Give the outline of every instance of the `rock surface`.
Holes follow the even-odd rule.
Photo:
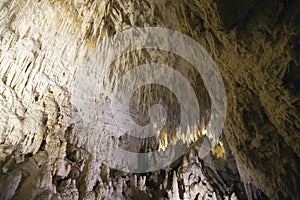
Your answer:
[[[277,1],[269,0],[261,2],[253,0],[241,1],[234,0],[216,1],[172,1],[168,0],[154,1],[102,1],[80,0],[57,1],[51,0],[38,1],[30,0],[2,0],[0,4],[0,133],[0,199],[247,199],[300,199],[300,144],[300,89],[300,47],[300,2],[296,0]],[[226,87],[227,97],[227,112],[224,134],[220,142],[225,151],[226,155],[216,147],[205,159],[199,159],[199,141],[194,143],[188,152],[170,167],[153,172],[138,174],[125,173],[111,169],[99,161],[97,155],[85,146],[93,138],[101,138],[103,135],[79,132],[80,120],[73,116],[74,108],[70,100],[75,82],[76,73],[91,53],[95,52],[102,40],[124,30],[134,27],[146,27],[155,26],[175,29],[190,36],[206,49],[218,66]],[[124,57],[124,62],[116,63],[116,69],[109,81],[112,82],[119,77],[122,70],[138,64],[143,56],[145,60],[155,60],[155,52],[136,51]],[[177,57],[165,53],[161,60],[166,63],[174,63]],[[197,75],[184,71],[195,86],[199,86]],[[173,140],[170,135],[160,137],[160,142]],[[114,125],[106,129],[115,133]],[[202,106],[209,107],[210,103],[208,99]],[[106,98],[100,95],[99,100]]]

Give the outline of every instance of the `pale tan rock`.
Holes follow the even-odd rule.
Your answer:
[[[299,134],[300,127],[299,96],[299,25],[299,1],[274,1],[259,2],[248,0],[242,3],[234,1],[135,1],[108,1],[72,0],[62,1],[46,0],[42,1],[28,0],[1,0],[0,5],[0,182],[1,187],[0,199],[112,199],[112,194],[117,198],[132,198],[139,195],[155,198],[159,196],[191,199],[244,198],[263,199],[262,191],[271,199],[299,199],[299,159],[300,155]],[[97,153],[100,148],[96,144],[105,137],[101,134],[82,131],[80,119],[72,115],[77,112],[71,101],[76,74],[81,67],[86,67],[86,61],[92,53],[106,50],[99,44],[104,39],[130,27],[158,26],[175,29],[189,35],[208,51],[216,63],[225,83],[227,95],[227,115],[224,133],[229,145],[225,149],[227,163],[219,168],[212,159],[199,160],[198,146],[193,147],[190,154],[184,156],[182,163],[176,164],[178,171],[167,168],[156,174],[157,178],[150,184],[148,175],[118,174],[101,164]],[[108,87],[112,87],[124,71],[142,62],[154,60],[169,63],[175,63],[179,66],[186,66],[183,61],[178,61],[176,55],[171,55],[139,51],[126,56],[116,62],[116,72],[111,76],[104,77]],[[194,127],[189,127],[187,137],[183,136],[179,129],[172,137],[167,133],[161,134],[160,145],[162,151],[167,144],[173,144],[180,140],[191,142],[203,135],[213,138],[212,134],[204,128],[196,131]],[[105,124],[105,131],[109,134],[123,135],[114,124]],[[198,76],[182,70],[189,78],[192,83],[197,83]],[[109,99],[100,95],[96,97],[99,104],[109,103]],[[112,118],[107,110],[103,110],[106,121],[111,122]],[[152,95],[139,93],[139,99],[145,99]],[[96,147],[90,150],[85,146]],[[230,196],[223,195],[226,190]],[[233,157],[227,156],[232,151]],[[104,73],[112,69],[104,69]],[[113,184],[119,179],[120,183]],[[85,91],[77,95],[84,95]],[[135,149],[141,148],[137,144]]]

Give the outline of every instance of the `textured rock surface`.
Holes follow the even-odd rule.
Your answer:
[[[261,2],[253,0],[241,1],[233,0],[219,1],[155,1],[99,1],[80,0],[58,1],[51,0],[37,1],[30,0],[10,1],[5,0],[0,2],[0,78],[0,115],[0,199],[145,199],[149,198],[192,199],[236,199],[263,199],[267,196],[271,199],[300,199],[300,173],[300,147],[299,143],[300,123],[300,81],[300,48],[300,20],[299,1],[281,1],[269,0]],[[157,26],[175,29],[189,35],[206,48],[217,64],[226,86],[227,94],[227,117],[222,140],[226,153],[226,162],[211,155],[202,160],[197,159],[197,142],[187,154],[170,168],[147,174],[128,174],[113,170],[98,162],[97,156],[87,150],[83,141],[88,135],[78,135],[75,128],[78,123],[72,116],[73,110],[70,100],[76,72],[89,54],[95,50],[103,38],[136,26]],[[142,53],[134,52],[131,57],[124,57],[132,64],[138,64]],[[118,67],[126,70],[130,65],[120,63]],[[171,57],[164,60],[166,62],[176,59]]]

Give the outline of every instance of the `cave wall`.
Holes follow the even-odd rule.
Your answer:
[[[246,3],[239,3],[226,7],[224,2],[216,5],[221,21],[214,20],[207,22],[210,26],[210,34],[204,33],[208,49],[211,49],[212,54],[219,66],[224,79],[227,84],[228,106],[227,121],[224,132],[237,161],[242,179],[247,182],[253,182],[267,193],[270,198],[290,198],[299,196],[299,174],[299,146],[297,142],[299,135],[299,91],[297,87],[296,78],[292,78],[290,72],[291,64],[299,63],[299,54],[296,49],[299,44],[299,25],[296,19],[299,15],[299,3],[295,1],[286,2],[268,1],[261,3],[254,2]],[[284,78],[288,77],[294,83],[287,83]],[[236,12],[225,11],[228,9],[236,10]],[[206,10],[211,6],[207,5]]]
[[[300,130],[299,50],[300,8],[299,1],[262,1],[249,0],[241,2],[237,0],[215,1],[132,1],[85,1],[81,0],[59,1],[13,1],[0,2],[1,64],[1,110],[0,133],[1,199],[18,199],[26,197],[30,199],[59,199],[136,198],[194,198],[198,197],[219,198],[261,199],[267,196],[271,199],[299,199],[300,146],[298,141]],[[148,174],[133,175],[111,170],[97,161],[96,157],[85,149],[74,128],[77,122],[71,116],[73,110],[70,100],[76,72],[89,53],[93,52],[104,37],[112,36],[117,32],[131,28],[132,27],[156,26],[174,29],[191,36],[208,51],[218,66],[226,87],[227,97],[227,113],[224,131],[227,159],[227,164],[220,169],[214,164],[212,155],[202,161],[197,158],[197,146],[174,168]],[[131,62],[138,60],[140,54],[135,53]]]

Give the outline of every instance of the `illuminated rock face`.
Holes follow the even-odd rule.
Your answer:
[[[242,2],[232,0],[222,1],[189,2],[151,1],[57,1],[13,1],[0,2],[0,34],[1,38],[0,71],[1,111],[0,130],[0,199],[98,199],[102,198],[119,199],[133,198],[140,199],[152,198],[191,199],[205,197],[209,199],[229,198],[250,199],[263,199],[267,196],[271,199],[299,199],[300,163],[299,159],[300,153],[299,137],[300,128],[299,53],[300,14],[298,1],[270,1],[258,2],[250,0]],[[71,98],[76,73],[90,54],[96,50],[103,39],[131,27],[155,26],[175,29],[190,36],[206,49],[217,64],[226,86],[227,98],[227,114],[222,143],[215,146],[212,151],[214,155],[207,156],[203,161],[198,158],[198,143],[194,144],[184,157],[175,162],[170,168],[151,173],[136,175],[115,171],[98,162],[97,157],[86,149],[85,143],[91,135],[87,133],[79,135],[76,128],[80,122],[72,116],[76,108],[72,107]],[[155,52],[140,51],[129,54],[120,59],[114,66],[112,76],[108,77],[110,84],[118,79],[123,70],[155,58]],[[192,72],[179,69],[197,89],[203,86],[199,76]],[[206,91],[198,92],[198,97],[205,116],[210,104]],[[166,63],[175,63],[177,57],[166,53],[154,60]],[[165,143],[179,139],[173,135],[161,133],[159,143],[163,148]],[[137,117],[140,123],[146,123],[148,119]],[[136,96],[146,97],[152,93],[137,94]],[[178,65],[188,65],[181,60]],[[138,151],[143,146],[136,145]],[[165,93],[162,88],[158,89],[161,93]]]

